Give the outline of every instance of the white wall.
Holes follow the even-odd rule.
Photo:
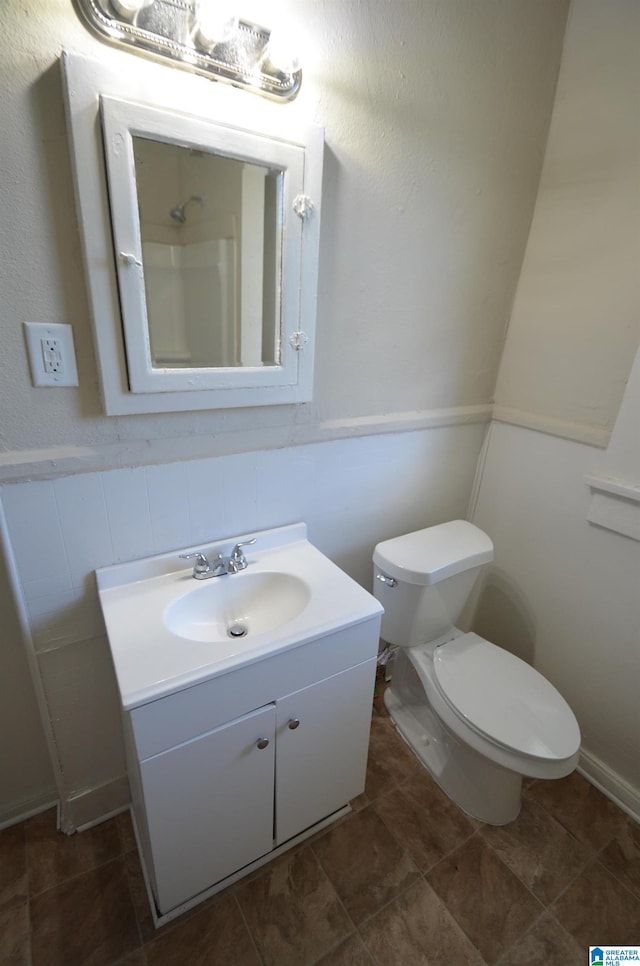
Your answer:
[[[3,377],[0,381],[0,480],[18,568],[26,595],[68,797],[85,791],[73,817],[83,821],[101,813],[123,793],[113,682],[89,573],[94,566],[233,532],[308,517],[312,539],[361,580],[369,582],[368,558],[376,539],[464,513],[531,217],[554,93],[567,6],[564,0],[412,0],[394,5],[382,0],[280,0],[254,11],[257,21],[285,16],[302,49],[305,67],[301,95],[289,105],[276,104],[212,82],[211,111],[221,104],[264,117],[281,113],[325,126],[326,136],[315,391],[310,405],[105,419],[101,411],[73,196],[58,58],[62,47],[109,62],[130,76],[133,98],[138,58],[100,43],[81,25],[70,0],[4,0],[0,66],[0,112],[5,149],[0,184]],[[71,322],[78,356],[79,389],[34,389],[30,384],[21,321]],[[0,675],[10,665],[0,651]]]
[[[14,819],[57,799],[58,795],[38,710],[26,652],[21,637],[21,629],[14,602],[9,591],[9,581],[3,553],[0,551],[0,612],[2,616],[2,633],[0,639],[0,732],[2,736],[0,743],[0,827]]]
[[[637,693],[640,676],[640,542],[589,523],[591,494],[584,476],[606,474],[611,458],[600,446],[607,441],[638,344],[640,313],[640,162],[637,96],[640,86],[640,6],[633,0],[574,0],[570,13],[556,101],[537,203],[498,378],[495,415],[514,424],[493,423],[474,518],[496,541],[495,569],[479,605],[478,630],[532,661],[555,683],[576,711],[583,734],[583,769],[640,816],[640,719]],[[627,470],[628,483],[637,486],[638,396],[635,429],[617,437],[636,452],[627,460],[619,453],[612,469]],[[630,503],[632,485],[621,502]]]
[[[497,422],[492,427],[483,477],[473,521],[491,535],[495,546],[495,562],[481,598],[474,626],[478,632],[533,664],[558,688],[576,713],[582,733],[582,768],[640,816],[640,716],[638,710],[638,681],[640,677],[640,543],[588,523],[590,493],[583,476],[598,469],[603,453],[592,446]]]

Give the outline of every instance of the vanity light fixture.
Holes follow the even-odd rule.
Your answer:
[[[296,96],[301,86],[302,74],[299,61],[278,33],[238,16],[227,0],[75,0],[76,7],[83,20],[101,39],[126,48],[133,52],[152,55],[188,70],[276,99],[289,100]]]

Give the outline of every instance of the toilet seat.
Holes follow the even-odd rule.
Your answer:
[[[557,690],[538,672],[520,659],[473,633],[468,632],[434,648],[427,644],[408,649],[408,654],[438,715],[454,734],[493,761],[532,777],[549,778],[566,776],[575,766],[579,757],[580,732],[573,712]]]
[[[551,683],[532,667],[510,653],[473,633],[467,633],[435,649],[434,660],[435,680],[442,695],[454,712],[464,718],[471,727],[486,738],[518,753],[537,758],[563,760],[574,754],[580,742],[578,725],[571,709]]]

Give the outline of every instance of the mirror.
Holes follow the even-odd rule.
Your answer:
[[[136,90],[145,103],[126,101],[129,80],[106,66],[64,53],[63,64],[77,200],[104,403],[108,415],[292,403],[312,399],[323,131],[319,127],[293,127],[282,118],[265,126],[237,125],[229,110],[219,110],[212,121],[210,86],[202,78],[178,73],[144,62]]]
[[[280,364],[280,311],[282,188],[283,171],[194,149],[134,136],[133,145],[151,362],[153,368],[213,368]]]

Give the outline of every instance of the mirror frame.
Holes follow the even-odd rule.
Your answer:
[[[130,387],[135,393],[288,386],[296,385],[299,353],[289,343],[298,329],[298,280],[300,276],[302,221],[294,212],[294,199],[303,192],[304,152],[299,146],[220,125],[198,118],[176,114],[101,95],[100,100],[105,146],[113,236]],[[282,171],[282,224],[279,265],[281,285],[279,329],[280,335],[280,363],[265,366],[168,368],[153,366],[144,279],[144,264],[134,154],[134,137],[148,137],[152,140],[200,150],[243,162],[258,163]]]
[[[285,119],[271,118],[269,124],[237,123],[238,103],[212,108],[212,84],[206,80],[150,63],[136,64],[135,85],[127,73],[64,51],[62,58],[68,122],[79,221],[104,408],[108,415],[198,410],[304,402],[312,398],[321,191],[324,133],[320,127],[291,125]],[[256,367],[164,369],[152,367],[147,324],[132,137],[148,136],[283,170],[282,286],[281,297],[281,364]],[[120,252],[134,256],[129,262],[117,256]],[[103,147],[101,108],[106,137]],[[136,103],[127,100],[134,89]]]

